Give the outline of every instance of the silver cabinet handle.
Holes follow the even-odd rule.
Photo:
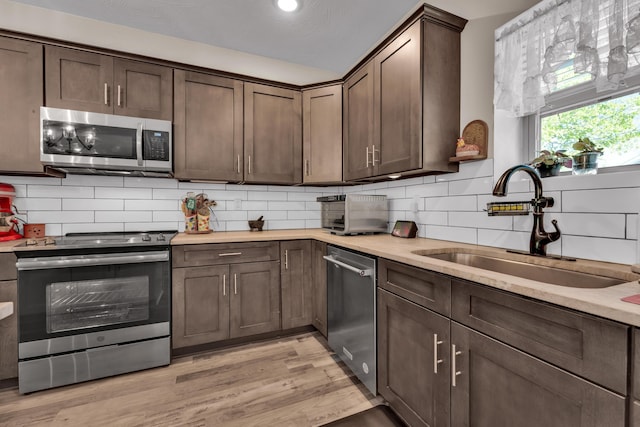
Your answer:
[[[121,105],[121,87],[119,84],[117,87],[117,106],[120,107]]]
[[[108,84],[106,83],[104,83],[104,104],[107,105],[108,105]]]
[[[248,174],[251,174],[252,172],[252,167],[251,169],[252,164],[251,159],[251,155],[249,155],[248,158]]]
[[[226,296],[226,276],[227,275],[223,274],[223,296]]]
[[[459,351],[456,351],[456,345],[452,343],[452,352],[451,359],[452,357],[451,372],[451,383],[453,387],[456,387],[456,380],[457,376],[461,375],[462,371],[457,371],[456,364],[456,356],[460,355],[463,352]]]
[[[438,364],[443,363],[443,359],[439,359],[438,356],[438,346],[444,342],[442,340],[438,340],[438,335],[434,334],[433,338],[434,350],[434,366],[433,364],[434,369],[434,373],[437,374],[438,372]]]
[[[306,159],[305,162],[306,173],[305,174],[306,176],[310,176],[310,163],[309,159]]]
[[[285,250],[285,270],[288,270],[288,250]]]
[[[327,260],[327,261],[337,265],[351,271],[356,273],[362,277],[369,276],[373,275],[372,274],[372,269],[366,269],[364,270],[350,265],[343,262],[339,261],[331,256],[323,256],[323,259]]]
[[[234,294],[237,295],[237,274],[234,273]]]
[[[369,167],[369,148],[367,145],[366,150],[366,167]]]
[[[237,173],[240,173],[240,155],[237,155]]]
[[[376,165],[376,161],[375,152],[376,152],[375,145],[373,145],[372,148],[372,166],[374,166]]]
[[[231,252],[229,253],[221,253],[218,255],[219,257],[236,256],[242,255],[242,252]]]

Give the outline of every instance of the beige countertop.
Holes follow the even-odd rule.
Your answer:
[[[629,265],[582,260],[572,262],[507,253],[506,251],[496,248],[423,238],[411,239],[396,238],[388,234],[360,236],[337,236],[320,229],[300,229],[296,230],[277,230],[257,232],[244,231],[232,232],[215,232],[208,234],[190,234],[180,233],[172,239],[171,244],[178,245],[283,240],[313,239],[456,277],[487,285],[496,288],[636,326],[640,326],[640,305],[624,302],[621,298],[640,293],[640,275],[633,273]],[[426,253],[444,252],[453,248],[462,248],[469,252],[484,254],[499,254],[502,258],[523,259],[533,264],[559,267],[570,270],[622,279],[626,283],[601,289],[590,289],[559,286],[453,263],[416,254],[413,251],[422,251]],[[22,240],[11,242],[0,242],[0,252],[11,252]]]
[[[629,265],[584,260],[564,261],[508,253],[504,250],[496,248],[423,238],[409,239],[396,238],[388,234],[360,236],[337,236],[323,230],[311,229],[309,230],[280,230],[257,232],[225,232],[195,235],[179,234],[171,241],[172,245],[277,240],[314,239],[422,268],[487,285],[496,288],[636,326],[640,326],[640,305],[624,302],[619,299],[640,293],[640,275],[633,273]],[[492,254],[499,254],[502,258],[523,259],[535,264],[560,267],[565,269],[618,278],[627,281],[622,284],[601,289],[589,289],[568,287],[553,285],[436,259],[412,253],[413,251],[442,252],[452,248],[463,248],[470,252]]]
[[[13,302],[0,302],[0,320],[5,318],[8,317],[13,314]]]

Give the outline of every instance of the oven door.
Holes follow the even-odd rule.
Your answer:
[[[21,359],[157,337],[169,335],[170,305],[170,266],[168,249],[157,251],[113,253],[22,258],[17,261],[18,275],[19,354]]]

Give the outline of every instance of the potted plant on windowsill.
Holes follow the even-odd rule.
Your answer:
[[[564,150],[560,150],[553,152],[546,150],[542,150],[539,156],[532,160],[529,164],[534,167],[535,167],[541,178],[558,175],[560,168],[564,165],[570,168],[572,159],[568,155],[564,154]]]
[[[573,163],[572,170],[574,175],[595,174],[597,173],[597,166],[598,158],[603,152],[603,147],[598,147],[588,138],[580,138],[577,142],[573,144],[573,148],[580,151],[573,155]]]

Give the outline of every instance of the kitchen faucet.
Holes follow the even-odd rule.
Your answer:
[[[541,179],[532,166],[524,165],[517,165],[505,171],[498,180],[493,190],[493,195],[502,197],[507,195],[507,191],[508,183],[513,174],[519,171],[526,172],[531,178],[534,184],[535,190],[534,198],[530,202],[533,207],[533,226],[530,239],[530,254],[535,255],[546,256],[546,245],[559,239],[561,235],[560,231],[554,218],[551,222],[556,231],[550,232],[546,232],[544,228],[543,219],[543,208],[553,206],[554,202],[553,197],[543,197],[542,183]]]

